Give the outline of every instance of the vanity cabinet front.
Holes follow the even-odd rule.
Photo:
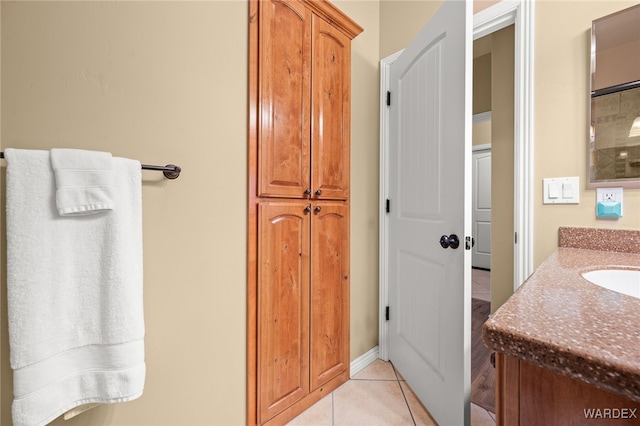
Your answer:
[[[505,354],[496,352],[496,425],[501,426],[535,426],[539,425],[552,426],[614,425],[640,425],[640,403],[632,400],[622,395],[601,389],[595,386]]]

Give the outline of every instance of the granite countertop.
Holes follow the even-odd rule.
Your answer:
[[[483,339],[486,346],[497,351],[521,359],[625,396],[640,403],[640,299],[602,288],[582,278],[581,273],[599,269],[640,269],[640,254],[566,247],[560,246],[535,272],[483,325]]]

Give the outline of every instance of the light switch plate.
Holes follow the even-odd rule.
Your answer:
[[[559,178],[547,178],[543,179],[543,204],[579,204],[579,196],[580,192],[579,183],[579,177],[563,177]]]

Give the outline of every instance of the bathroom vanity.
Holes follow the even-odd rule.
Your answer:
[[[484,344],[496,351],[496,416],[498,425],[539,425],[640,424],[640,298],[614,291],[588,281],[582,274],[597,270],[613,270],[640,271],[640,231],[579,228],[560,228],[559,233],[559,247],[514,294],[510,299],[493,314],[483,327]]]

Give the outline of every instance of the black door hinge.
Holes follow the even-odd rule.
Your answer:
[[[386,208],[385,206],[386,213],[390,213],[390,199],[386,199]]]
[[[390,316],[389,312],[390,312],[389,306],[386,306],[385,313],[385,317],[386,321],[389,321]]]
[[[391,104],[391,92],[389,91],[387,91],[386,104],[388,106],[392,105]]]

